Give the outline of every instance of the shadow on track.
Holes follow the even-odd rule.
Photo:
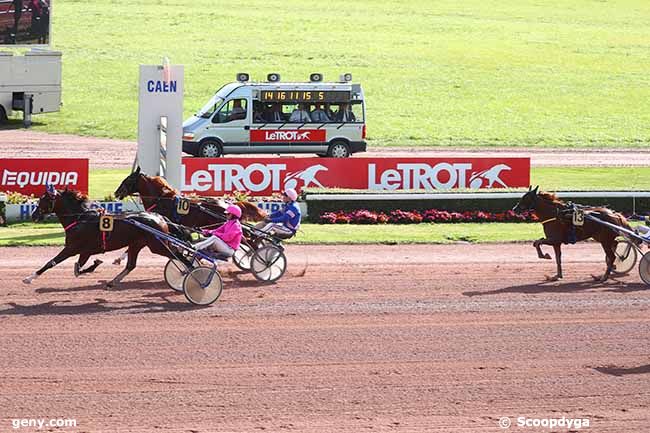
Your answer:
[[[167,289],[166,283],[157,279],[145,279],[143,280],[138,280],[123,282],[117,287],[112,288],[108,288],[107,285],[108,280],[101,280],[95,284],[84,286],[69,288],[50,288],[46,287],[35,289],[35,293],[66,293],[94,291],[121,292],[131,290],[147,290],[163,288]]]
[[[12,302],[7,304],[10,308],[0,310],[0,317],[13,315],[22,316],[46,316],[85,315],[103,313],[115,313],[123,312],[133,314],[153,313],[176,312],[193,311],[209,307],[201,307],[190,304],[184,300],[179,302],[164,302],[140,301],[113,303],[98,298],[93,302],[82,304],[67,304],[71,301],[50,301],[40,304],[26,305],[22,305]]]
[[[646,374],[650,374],[650,364],[642,365],[642,366],[626,368],[625,367],[609,366],[597,367],[593,367],[593,369],[601,373],[608,375],[615,376],[619,377],[627,375]]]
[[[507,293],[536,294],[547,293],[555,294],[564,293],[577,293],[589,291],[601,291],[619,293],[626,293],[650,290],[648,286],[642,283],[628,283],[612,279],[605,283],[600,283],[590,280],[579,282],[560,283],[554,282],[544,282],[514,286],[488,291],[471,291],[463,292],[464,296],[472,297],[474,296],[497,295]]]

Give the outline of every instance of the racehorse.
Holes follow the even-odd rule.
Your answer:
[[[79,192],[71,190],[58,191],[49,185],[45,194],[40,197],[37,207],[31,216],[34,221],[41,221],[45,215],[55,213],[65,232],[65,246],[62,251],[35,273],[22,281],[27,284],[51,268],[71,257],[79,255],[78,261],[75,265],[75,276],[94,271],[102,261],[97,261],[86,269],[82,269],[88,260],[93,255],[128,247],[128,261],[125,269],[107,284],[111,288],[131,272],[136,266],[138,254],[146,245],[153,253],[172,258],[174,256],[163,243],[151,234],[128,223],[124,219],[132,219],[147,225],[164,233],[170,233],[185,240],[188,234],[170,224],[160,215],[143,212],[128,215],[123,218],[115,218],[113,230],[109,232],[100,232],[99,221],[102,211],[92,208],[88,198]]]
[[[182,215],[178,213],[177,206],[180,195],[164,178],[157,176],[149,176],[142,173],[139,167],[125,178],[115,192],[115,197],[120,200],[138,193],[147,211],[154,211],[184,226],[197,228],[211,226],[225,222],[226,218],[224,212],[226,207],[224,203],[219,200],[191,198],[191,205],[188,214]],[[242,211],[242,221],[262,221],[266,215],[264,211],[254,204],[247,201],[240,201],[235,203]],[[218,218],[201,210],[197,205],[201,205],[213,213],[224,217]]]
[[[605,274],[600,277],[593,276],[598,281],[603,282],[607,280],[614,269],[614,264],[618,233],[604,225],[584,217],[583,226],[573,226],[572,219],[574,207],[558,199],[555,194],[546,192],[538,192],[539,186],[526,192],[512,211],[519,212],[533,209],[544,228],[545,237],[534,241],[533,245],[536,249],[540,259],[551,259],[551,255],[542,253],[541,245],[550,245],[554,248],[557,270],[556,275],[547,279],[553,281],[563,278],[561,259],[561,243],[573,243],[592,238],[600,243],[605,253],[607,266]],[[587,214],[592,214],[599,219],[629,230],[633,230],[623,215],[604,207],[580,207]]]

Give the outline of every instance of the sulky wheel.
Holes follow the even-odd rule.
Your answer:
[[[282,250],[278,247],[274,245],[266,245],[256,251],[251,260],[251,270],[256,279],[266,282],[274,282],[283,276],[286,270],[287,263],[286,258]]]
[[[650,286],[650,252],[646,252],[642,257],[639,263],[639,272],[640,276],[644,283]]]
[[[170,259],[167,263],[164,269],[164,277],[166,282],[169,287],[175,291],[183,292],[183,281],[188,272],[187,266],[177,259]]]
[[[235,252],[233,256],[233,261],[236,266],[241,270],[246,271],[250,271],[251,267],[251,261],[254,251],[249,245],[242,243],[238,249]]]
[[[214,269],[209,267],[202,266],[195,268],[186,275],[183,282],[184,293],[188,301],[195,305],[209,305],[216,301],[221,294],[223,287],[223,283],[219,273]]]
[[[635,245],[630,240],[622,240],[617,243],[615,254],[615,258],[614,262],[615,268],[613,272],[616,275],[623,275],[629,273],[633,269],[636,264],[638,252]]]

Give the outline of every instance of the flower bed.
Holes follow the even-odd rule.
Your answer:
[[[452,212],[431,209],[423,211],[410,211],[396,210],[389,213],[377,212],[366,210],[358,210],[350,212],[326,212],[321,215],[319,220],[320,224],[416,224],[424,222],[433,223],[463,223],[486,222],[538,222],[539,220],[532,212],[516,213],[511,210],[504,212],[496,213],[480,211]]]

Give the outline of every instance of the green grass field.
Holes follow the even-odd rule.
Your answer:
[[[331,79],[348,70],[366,87],[369,145],[557,146],[561,147],[644,146],[650,144],[650,74],[650,2],[643,0],[562,0],[508,2],[493,0],[386,1],[378,0],[311,2],[292,0],[224,1],[206,4],[188,0],[146,0],[134,1],[67,0],[56,2],[53,17],[53,47],[64,52],[64,106],[60,114],[38,116],[36,130],[135,139],[136,129],[138,64],[158,64],[164,55],[186,68],[186,115],[198,109],[222,84],[233,80],[236,72],[246,71],[261,79],[270,71],[279,72],[285,80],[305,80],[310,72],[320,71]]]
[[[540,224],[523,224],[501,223],[477,224],[423,224],[394,226],[396,225],[379,225],[375,226],[359,225],[322,225],[306,223],[302,225],[298,236],[288,243],[309,244],[367,244],[388,243],[392,244],[411,243],[449,243],[463,241],[475,243],[482,242],[501,242],[524,241],[536,239],[543,235]],[[45,223],[41,224],[21,223],[0,229],[0,246],[42,246],[63,245],[64,235],[62,227],[57,223]]]
[[[543,167],[531,169],[531,184],[540,185],[542,189],[551,191],[562,190],[650,190],[650,168],[637,167],[585,168],[553,168]],[[90,178],[90,198],[101,199],[114,192],[123,179],[128,175],[129,170],[113,169],[91,171]]]

